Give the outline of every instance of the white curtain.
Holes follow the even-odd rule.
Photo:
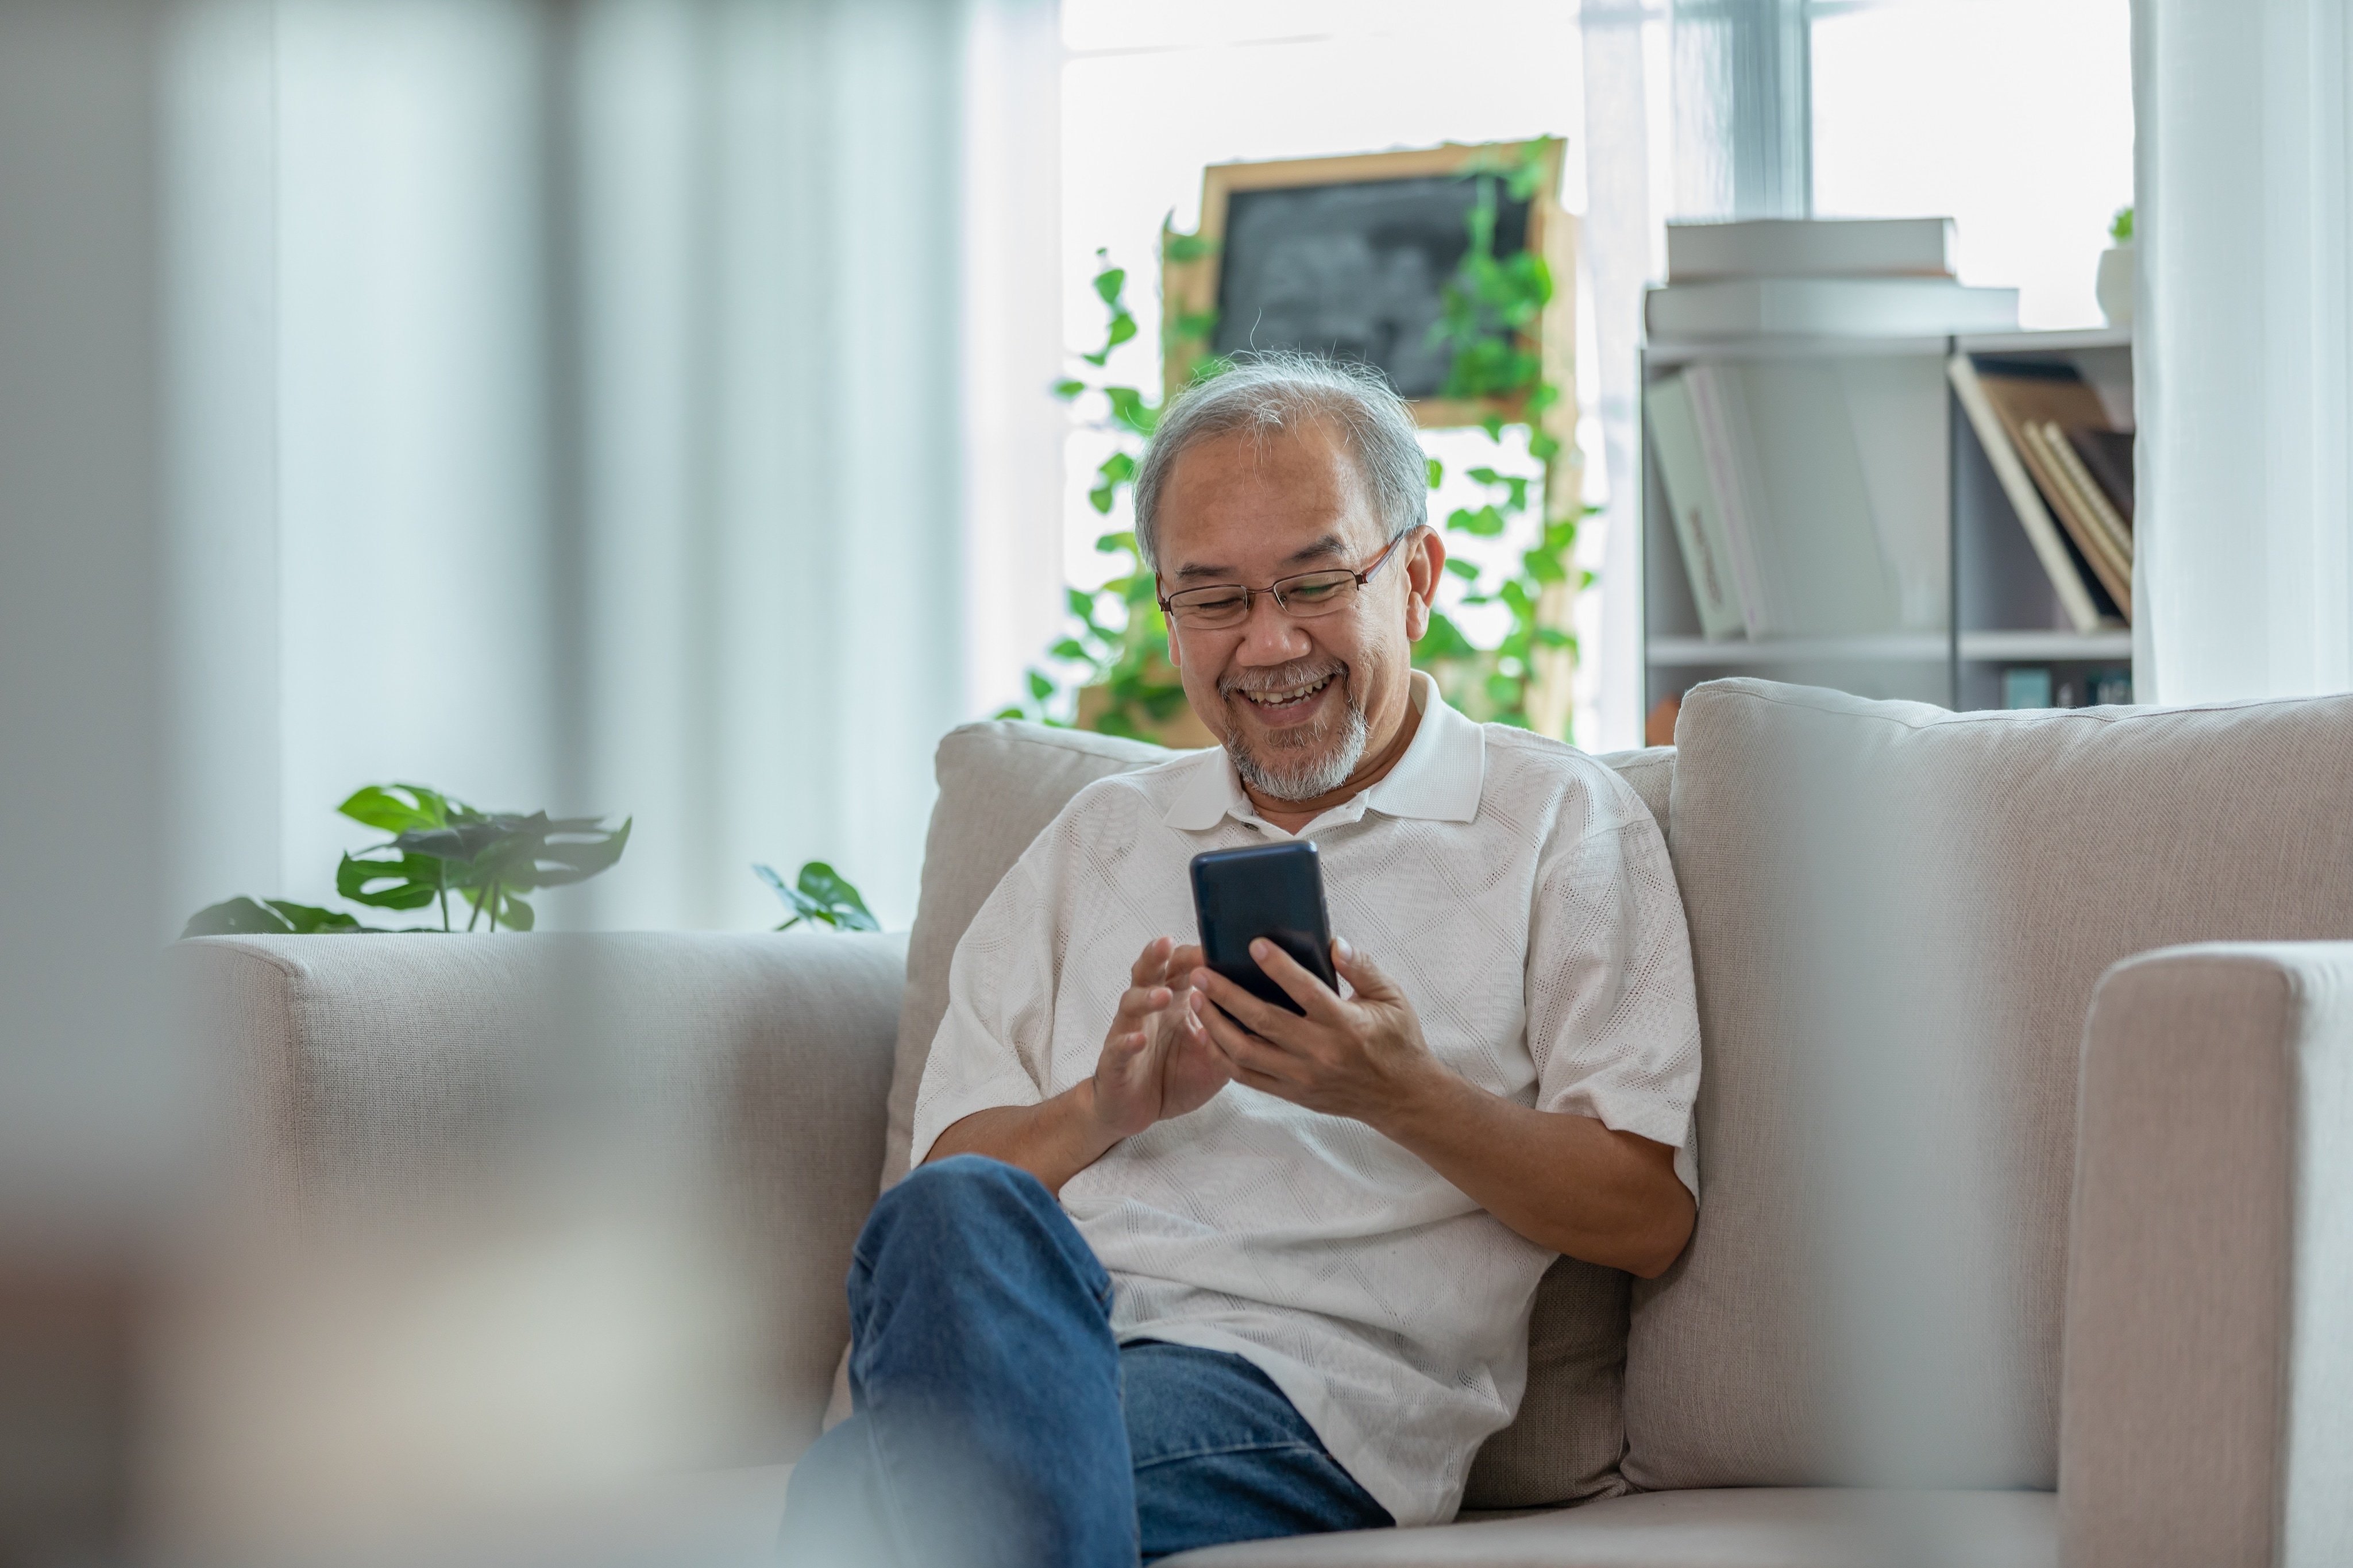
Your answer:
[[[194,558],[243,563],[188,603],[183,637],[204,679],[185,680],[185,814],[219,828],[182,875],[190,905],[242,891],[329,902],[337,852],[369,838],[331,811],[359,783],[417,779],[494,807],[635,815],[634,839],[617,870],[542,905],[556,924],[749,929],[781,918],[748,866],[825,858],[862,887],[887,925],[911,920],[939,733],[1007,699],[1051,626],[1060,410],[1053,404],[1058,48],[1050,0],[217,0],[191,6],[178,60],[185,147],[175,174],[180,530]]]
[[[1636,416],[1643,291],[1655,277],[1665,209],[1662,188],[1672,169],[1664,142],[1660,73],[1667,14],[1659,0],[1585,0],[1580,9],[1587,208],[1580,235],[1593,336],[1585,352],[1596,363],[1594,399],[1606,490],[1598,566],[1600,615],[1586,630],[1584,656],[1593,668],[1593,733],[1578,732],[1579,742],[1597,752],[1643,744],[1642,589],[1640,552],[1641,464]]]
[[[2342,0],[2137,0],[2134,15],[2137,279],[2136,357],[2139,478],[2137,654],[2142,700],[2176,703],[2353,689],[2353,36]]]

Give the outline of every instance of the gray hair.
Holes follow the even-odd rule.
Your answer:
[[[1147,569],[1157,571],[1157,510],[1176,459],[1196,444],[1245,430],[1260,441],[1313,421],[1328,420],[1340,429],[1358,464],[1362,479],[1392,542],[1427,522],[1429,468],[1409,407],[1375,367],[1293,352],[1264,351],[1238,355],[1230,370],[1182,390],[1163,410],[1134,481],[1134,497],[1137,549]]]

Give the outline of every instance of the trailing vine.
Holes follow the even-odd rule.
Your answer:
[[[1526,425],[1529,456],[1544,467],[1541,476],[1508,475],[1484,464],[1463,473],[1487,493],[1482,504],[1451,510],[1441,527],[1481,540],[1503,537],[1525,515],[1538,520],[1537,538],[1501,572],[1451,554],[1446,568],[1463,582],[1463,605],[1500,605],[1509,615],[1508,630],[1492,647],[1482,647],[1444,613],[1434,613],[1428,634],[1414,647],[1413,664],[1434,674],[1450,700],[1479,719],[1530,727],[1530,700],[1545,650],[1575,660],[1577,639],[1564,625],[1567,597],[1593,580],[1571,565],[1579,517],[1593,509],[1549,505],[1555,468],[1567,455],[1543,416],[1560,400],[1529,340],[1555,287],[1546,259],[1531,248],[1497,258],[1493,236],[1504,194],[1528,202],[1547,173],[1542,142],[1489,150],[1461,172],[1477,184],[1466,221],[1470,247],[1444,292],[1432,342],[1451,350],[1449,377],[1439,396],[1488,405],[1481,427],[1500,447],[1506,425]],[[1132,531],[1102,534],[1095,548],[1118,561],[1113,576],[1094,590],[1066,589],[1071,623],[1048,657],[1075,676],[1065,682],[1035,666],[1027,672],[1028,699],[997,715],[1154,740],[1186,719],[1187,698],[1167,654],[1167,630]],[[1053,389],[1066,401],[1100,396],[1103,427],[1122,439],[1096,470],[1089,503],[1108,518],[1136,472],[1142,444],[1152,436],[1162,405],[1137,388],[1092,380],[1081,370]],[[1093,288],[1108,313],[1103,345],[1074,358],[1098,372],[1139,330],[1124,297],[1128,274],[1100,249]],[[1162,353],[1198,349],[1217,325],[1214,312],[1190,312],[1167,321]],[[1208,255],[1210,242],[1193,236],[1167,235],[1163,260],[1182,262]],[[1194,384],[1229,369],[1226,362],[1207,355],[1195,363]],[[1430,459],[1430,484],[1442,483],[1442,465]]]

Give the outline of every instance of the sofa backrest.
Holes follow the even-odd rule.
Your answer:
[[[1625,1389],[1626,1478],[1644,1489],[1883,1483],[1984,1488],[2055,1486],[2061,1339],[2080,1043],[2092,989],[2110,964],[2149,948],[2207,940],[2353,937],[2353,697],[2166,709],[1961,713],[1741,679],[1697,687],[1681,707],[1670,845],[1692,931],[1705,1056],[1698,1108],[1702,1199],[1694,1243],[1661,1280],[1635,1284]]]
[[[935,762],[939,792],[929,831],[891,1094],[883,1186],[895,1183],[907,1169],[913,1106],[925,1058],[946,1007],[947,971],[956,942],[998,880],[1073,795],[1097,778],[1153,766],[1179,753],[1141,742],[1015,721],[988,721],[963,726],[943,738]],[[1630,1276],[1565,1258],[1546,1273],[1531,1321],[1528,1386],[1517,1422],[1486,1444],[1472,1472],[1465,1506],[1495,1509],[1583,1500],[1624,1489],[1617,1466],[1623,1444],[1620,1407]],[[1600,757],[1628,780],[1666,829],[1676,753],[1663,747]]]

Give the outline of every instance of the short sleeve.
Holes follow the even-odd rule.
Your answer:
[[[948,1005],[931,1048],[919,1086],[912,1124],[911,1166],[921,1165],[941,1131],[976,1111],[1004,1106],[1039,1104],[1045,1097],[1046,1060],[1052,1027],[1056,955],[1064,948],[1056,931],[1057,834],[1050,827],[1009,870],[975,917],[952,955]]]
[[[1694,1111],[1701,1065],[1695,985],[1687,929],[1667,849],[1649,810],[1621,779],[1597,765],[1585,787],[1586,810],[1565,809],[1560,839],[1538,863],[1527,972],[1529,1047],[1537,1069],[1537,1109],[1582,1114],[1677,1150],[1675,1172],[1696,1197],[1698,1190]]]

